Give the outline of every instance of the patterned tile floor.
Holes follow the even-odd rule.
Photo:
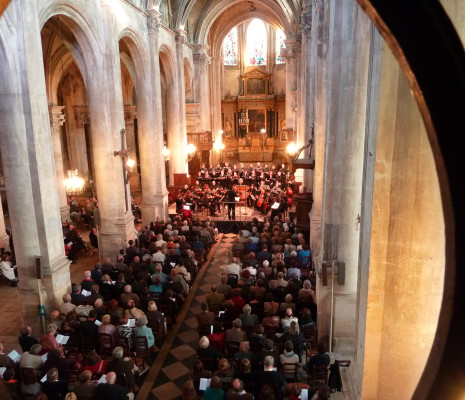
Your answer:
[[[189,379],[192,369],[193,357],[197,349],[199,337],[197,331],[197,322],[194,314],[199,312],[201,303],[210,289],[212,283],[219,283],[222,269],[219,267],[228,263],[235,234],[225,234],[220,237],[219,241],[212,250],[206,263],[199,274],[187,301],[178,317],[178,322],[173,330],[167,338],[135,400],[156,400],[160,399],[167,400],[177,399],[181,394],[182,387],[185,381]]]

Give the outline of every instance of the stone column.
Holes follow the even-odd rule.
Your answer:
[[[134,122],[137,117],[136,106],[124,106],[124,112],[126,135],[126,140],[127,146],[131,151],[131,158],[135,161],[135,165],[132,172],[129,172],[129,183],[131,192],[137,192],[141,190],[140,179],[140,175],[137,169],[138,162],[137,157],[137,152],[135,136]]]
[[[210,58],[208,54],[209,46],[202,44],[193,45],[194,51],[194,59],[195,79],[198,83],[196,86],[196,100],[199,104],[200,132],[211,131],[211,116],[210,93],[209,70]]]
[[[62,221],[70,221],[69,208],[67,202],[66,189],[63,181],[67,178],[67,174],[65,174],[63,166],[62,148],[61,141],[61,128],[65,121],[65,116],[63,113],[64,106],[49,106],[51,132],[52,136],[52,142],[55,164],[56,176],[59,200],[60,202],[60,212]]]
[[[311,39],[312,27],[312,12],[311,1],[309,1],[301,15],[301,20],[303,25],[302,34],[302,39],[301,68],[301,74],[299,74],[300,82],[299,87],[303,89],[299,91],[301,104],[298,109],[299,121],[298,131],[303,139],[303,143],[307,143],[311,136],[312,126],[314,122],[314,116],[313,109],[314,99],[312,99],[311,83],[312,79],[311,60],[312,43]],[[304,170],[303,181],[304,191],[313,192],[313,170]]]
[[[355,2],[344,2],[331,9],[328,66],[328,79],[331,85],[327,90],[326,134],[324,172],[324,183],[322,207],[323,227],[323,257],[328,261],[341,260],[346,263],[345,285],[338,285],[334,279],[334,303],[332,303],[331,280],[328,286],[323,286],[318,280],[318,326],[320,339],[330,335],[332,321],[333,351],[343,355],[352,355],[355,349],[356,337],[357,295],[360,254],[360,222],[365,155],[365,147],[367,132],[367,104],[368,82],[372,37],[371,22]],[[331,316],[331,304],[335,305]]]
[[[212,56],[211,59],[211,70],[212,70],[210,86],[211,88],[211,94],[212,130],[215,139],[217,137],[218,133],[222,128],[221,109],[221,98],[222,100],[221,84],[222,58],[219,56]],[[211,161],[212,165],[216,165],[219,161],[220,158],[219,153],[212,150],[212,154]]]
[[[298,48],[301,44],[295,39],[287,39],[285,42],[285,49],[283,49],[284,56],[286,63],[286,98],[285,109],[286,125],[287,129],[297,130],[297,123],[296,119],[297,107],[297,60]]]
[[[99,248],[99,255],[101,260],[107,257],[113,258],[129,239],[134,239],[134,218],[132,214],[129,193],[129,185],[125,183],[125,174],[122,158],[114,155],[114,151],[120,151],[126,144],[122,142],[120,132],[124,127],[124,111],[121,84],[121,75],[118,38],[110,19],[112,14],[104,2],[99,8],[95,10],[102,24],[102,31],[106,36],[100,40],[105,48],[103,53],[95,52],[91,55],[84,52],[84,57],[88,63],[87,68],[87,74],[90,78],[87,82],[87,86],[91,126],[93,161],[100,215]]]
[[[90,150],[87,148],[85,126],[87,126],[90,142],[92,142],[91,133],[91,129],[89,111],[88,107],[84,106],[73,106],[72,110],[74,114],[74,127],[69,119],[69,109],[67,106],[66,108],[68,116],[68,122],[66,126],[68,130],[68,139],[70,142],[70,164],[72,169],[77,168],[80,174],[84,178],[93,179],[95,186],[95,172],[93,169],[93,165],[89,165],[87,152]],[[93,159],[93,155],[90,153],[90,159]],[[92,145],[90,151],[92,154]]]
[[[176,137],[173,137],[174,145],[171,149],[171,157],[173,168],[174,182],[176,186],[186,181],[188,174],[187,153],[183,149],[187,148],[186,116],[185,105],[185,91],[184,68],[184,46],[186,42],[186,32],[179,28],[176,32],[176,81],[175,85],[177,89],[176,99],[172,99],[178,102],[178,128],[176,133]]]
[[[149,77],[141,77],[138,93],[138,135],[140,146],[140,153],[142,188],[142,217],[144,225],[154,220],[158,216],[163,218],[168,216],[168,193],[166,187],[166,178],[164,157],[162,156],[163,142],[163,135],[162,114],[162,107],[158,42],[159,29],[161,24],[160,15],[156,10],[147,10],[147,23],[150,57]]]
[[[0,19],[0,24],[12,23],[16,29],[6,29],[8,39],[4,42],[11,47],[7,51],[9,62],[4,59],[0,62],[3,67],[0,76],[0,142],[5,178],[5,183],[19,275],[19,291],[22,323],[34,325],[39,333],[38,304],[44,304],[48,312],[60,304],[62,295],[70,290],[69,262],[65,257],[57,186],[49,119],[38,11],[36,2],[17,1],[8,9],[15,13],[15,19]],[[40,259],[41,271],[41,280],[37,279],[35,264],[36,258]],[[1,51],[0,58],[4,58]]]

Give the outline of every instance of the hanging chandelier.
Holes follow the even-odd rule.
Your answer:
[[[85,182],[83,178],[79,177],[77,168],[73,170],[68,170],[68,177],[64,182],[67,194],[73,196],[81,193],[85,190],[84,189]]]

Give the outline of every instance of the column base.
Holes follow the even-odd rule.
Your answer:
[[[159,217],[165,219],[168,217],[168,191],[162,193],[164,194],[151,196],[151,203],[145,202],[141,206],[142,217],[142,221],[144,225],[148,224],[152,221],[155,221],[156,217]]]
[[[101,263],[106,258],[110,258],[110,260],[114,261],[122,248],[126,248],[129,240],[135,240],[134,217],[130,211],[124,214],[123,218],[115,220],[101,220],[101,225],[102,227],[99,232],[99,254]]]
[[[64,256],[52,262],[50,266],[42,266],[42,282],[48,296],[46,307],[49,309],[58,307],[62,302],[62,296],[67,293],[70,293],[71,289],[70,266],[70,261]]]
[[[24,268],[19,272],[18,297],[18,302],[20,305],[22,321],[23,326],[30,325],[36,335],[40,335],[41,332],[44,333],[44,324],[39,315],[39,305],[44,305],[47,316],[61,304],[63,295],[70,292],[71,288],[70,270],[69,269],[70,261],[63,256],[48,265],[41,265],[42,273],[42,279],[37,279],[35,272],[27,274]],[[36,265],[31,265],[28,272],[32,272]]]
[[[66,205],[67,206],[60,207],[60,211],[61,219],[62,222],[69,221],[70,221],[70,211],[68,206]]]

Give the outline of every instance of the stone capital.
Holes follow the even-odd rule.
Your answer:
[[[83,128],[85,124],[89,124],[90,122],[90,117],[88,107],[80,106],[74,106],[74,110],[75,114],[76,124],[78,128]]]
[[[200,71],[203,73],[208,72],[208,66],[211,62],[211,57],[208,56],[209,45],[198,44],[197,45],[193,45],[194,51],[193,57],[194,63],[198,64],[200,67]]]
[[[157,11],[154,9],[149,9],[151,10],[146,10],[147,18],[147,28],[149,35],[158,38],[160,26],[161,26],[161,14]]]
[[[285,43],[285,48],[282,49],[283,58],[285,59],[286,63],[286,67],[288,71],[292,72],[296,71],[297,65],[297,55],[301,52],[302,46],[300,41],[295,39],[289,39],[284,41]]]
[[[64,106],[49,106],[49,111],[50,123],[52,134],[57,134],[61,131],[60,130],[59,128],[64,124],[65,120],[65,116],[62,110],[66,107]]]
[[[175,41],[176,39],[176,45],[177,49],[181,49],[184,44],[186,43],[186,39],[187,33],[185,30],[181,29],[177,29],[175,30],[176,34]]]

